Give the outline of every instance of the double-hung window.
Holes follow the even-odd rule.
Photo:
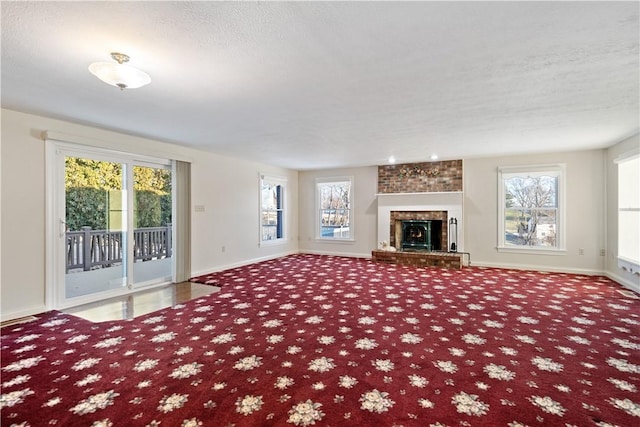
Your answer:
[[[280,241],[285,240],[285,201],[286,179],[283,178],[260,175],[260,225],[261,243]]]
[[[619,267],[633,273],[640,274],[640,160],[640,155],[637,150],[631,153],[627,153],[616,160],[618,168],[618,263]]]
[[[565,165],[561,164],[549,165],[517,167],[502,167],[498,169],[499,201],[498,212],[499,216],[498,237],[498,251],[563,253],[565,246],[564,215],[565,173]]]
[[[352,213],[353,181],[353,177],[339,177],[337,178],[318,178],[316,182],[317,218],[317,224],[316,235],[318,239],[325,240],[353,240],[353,218]]]

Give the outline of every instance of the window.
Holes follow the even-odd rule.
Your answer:
[[[278,178],[261,175],[260,184],[261,191],[260,204],[260,218],[261,242],[271,242],[285,239],[284,230],[284,206],[285,188],[286,180],[282,178]]]
[[[618,263],[619,267],[633,273],[640,272],[640,155],[636,153],[630,153],[617,160],[618,166]]]
[[[351,211],[352,207],[353,187],[353,179],[349,177],[345,178],[323,178],[317,180],[317,210],[318,214],[317,221],[318,226],[317,231],[317,238],[331,240],[353,240],[353,225]]]
[[[499,168],[499,220],[498,251],[516,251],[520,252],[529,250],[533,252],[549,251],[551,253],[561,253],[564,249],[564,177],[565,165],[546,165],[530,167],[507,167]]]

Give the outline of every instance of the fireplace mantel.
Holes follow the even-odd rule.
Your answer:
[[[464,251],[463,233],[464,225],[462,220],[463,216],[463,192],[423,192],[419,193],[381,193],[377,194],[378,214],[377,220],[378,224],[377,231],[378,242],[384,241],[389,242],[392,240],[390,234],[391,211],[447,211],[447,221],[453,218],[457,218],[458,222],[458,228],[457,245],[458,251]]]

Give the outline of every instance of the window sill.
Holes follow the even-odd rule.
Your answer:
[[[623,270],[624,270],[629,273],[633,274],[640,275],[640,265],[637,261],[633,261],[629,259],[621,257],[618,257],[618,267]]]
[[[315,241],[319,243],[330,243],[349,244],[353,244],[355,243],[355,239],[334,239],[320,238],[316,238]]]
[[[287,244],[288,240],[284,238],[280,239],[277,239],[261,241],[259,242],[259,246],[262,247],[266,247],[282,245]]]
[[[523,248],[516,247],[512,247],[498,246],[497,251],[501,253],[514,253],[523,254],[546,255],[553,255],[557,256],[562,255],[566,255],[566,249],[546,248],[522,247]]]

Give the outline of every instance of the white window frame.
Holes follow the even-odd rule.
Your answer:
[[[640,197],[638,196],[640,184],[638,182],[640,155],[640,149],[636,149],[629,152],[624,153],[614,160],[618,167],[618,196],[617,200],[618,214],[618,240],[617,255],[618,267],[632,274],[640,275],[640,257],[639,253],[640,239],[637,220],[627,218],[630,216],[638,216],[640,211]]]
[[[513,253],[544,254],[549,255],[566,255],[566,164],[549,164],[547,165],[510,166],[498,168],[498,241],[497,248],[498,252]],[[555,176],[558,180],[557,196],[556,235],[556,247],[527,246],[507,245],[505,241],[505,221],[506,195],[505,180],[519,176],[536,177],[534,176]]]
[[[353,205],[354,201],[354,180],[353,176],[340,176],[338,177],[322,177],[316,178],[316,185],[315,189],[316,193],[315,228],[316,240],[322,242],[344,242],[351,243],[355,241],[355,221]],[[321,211],[321,194],[320,187],[323,185],[335,183],[344,183],[348,182],[350,186],[349,191],[349,237],[332,237],[322,236]]]
[[[286,199],[287,197],[287,184],[288,182],[286,178],[265,174],[259,174],[259,246],[268,246],[281,244],[287,241],[287,208],[288,204]],[[281,208],[275,210],[281,212],[281,226],[282,236],[275,239],[269,239],[263,240],[263,226],[264,226],[262,218],[263,212],[272,210],[263,206],[262,194],[263,184],[265,182],[275,185],[281,186]]]

